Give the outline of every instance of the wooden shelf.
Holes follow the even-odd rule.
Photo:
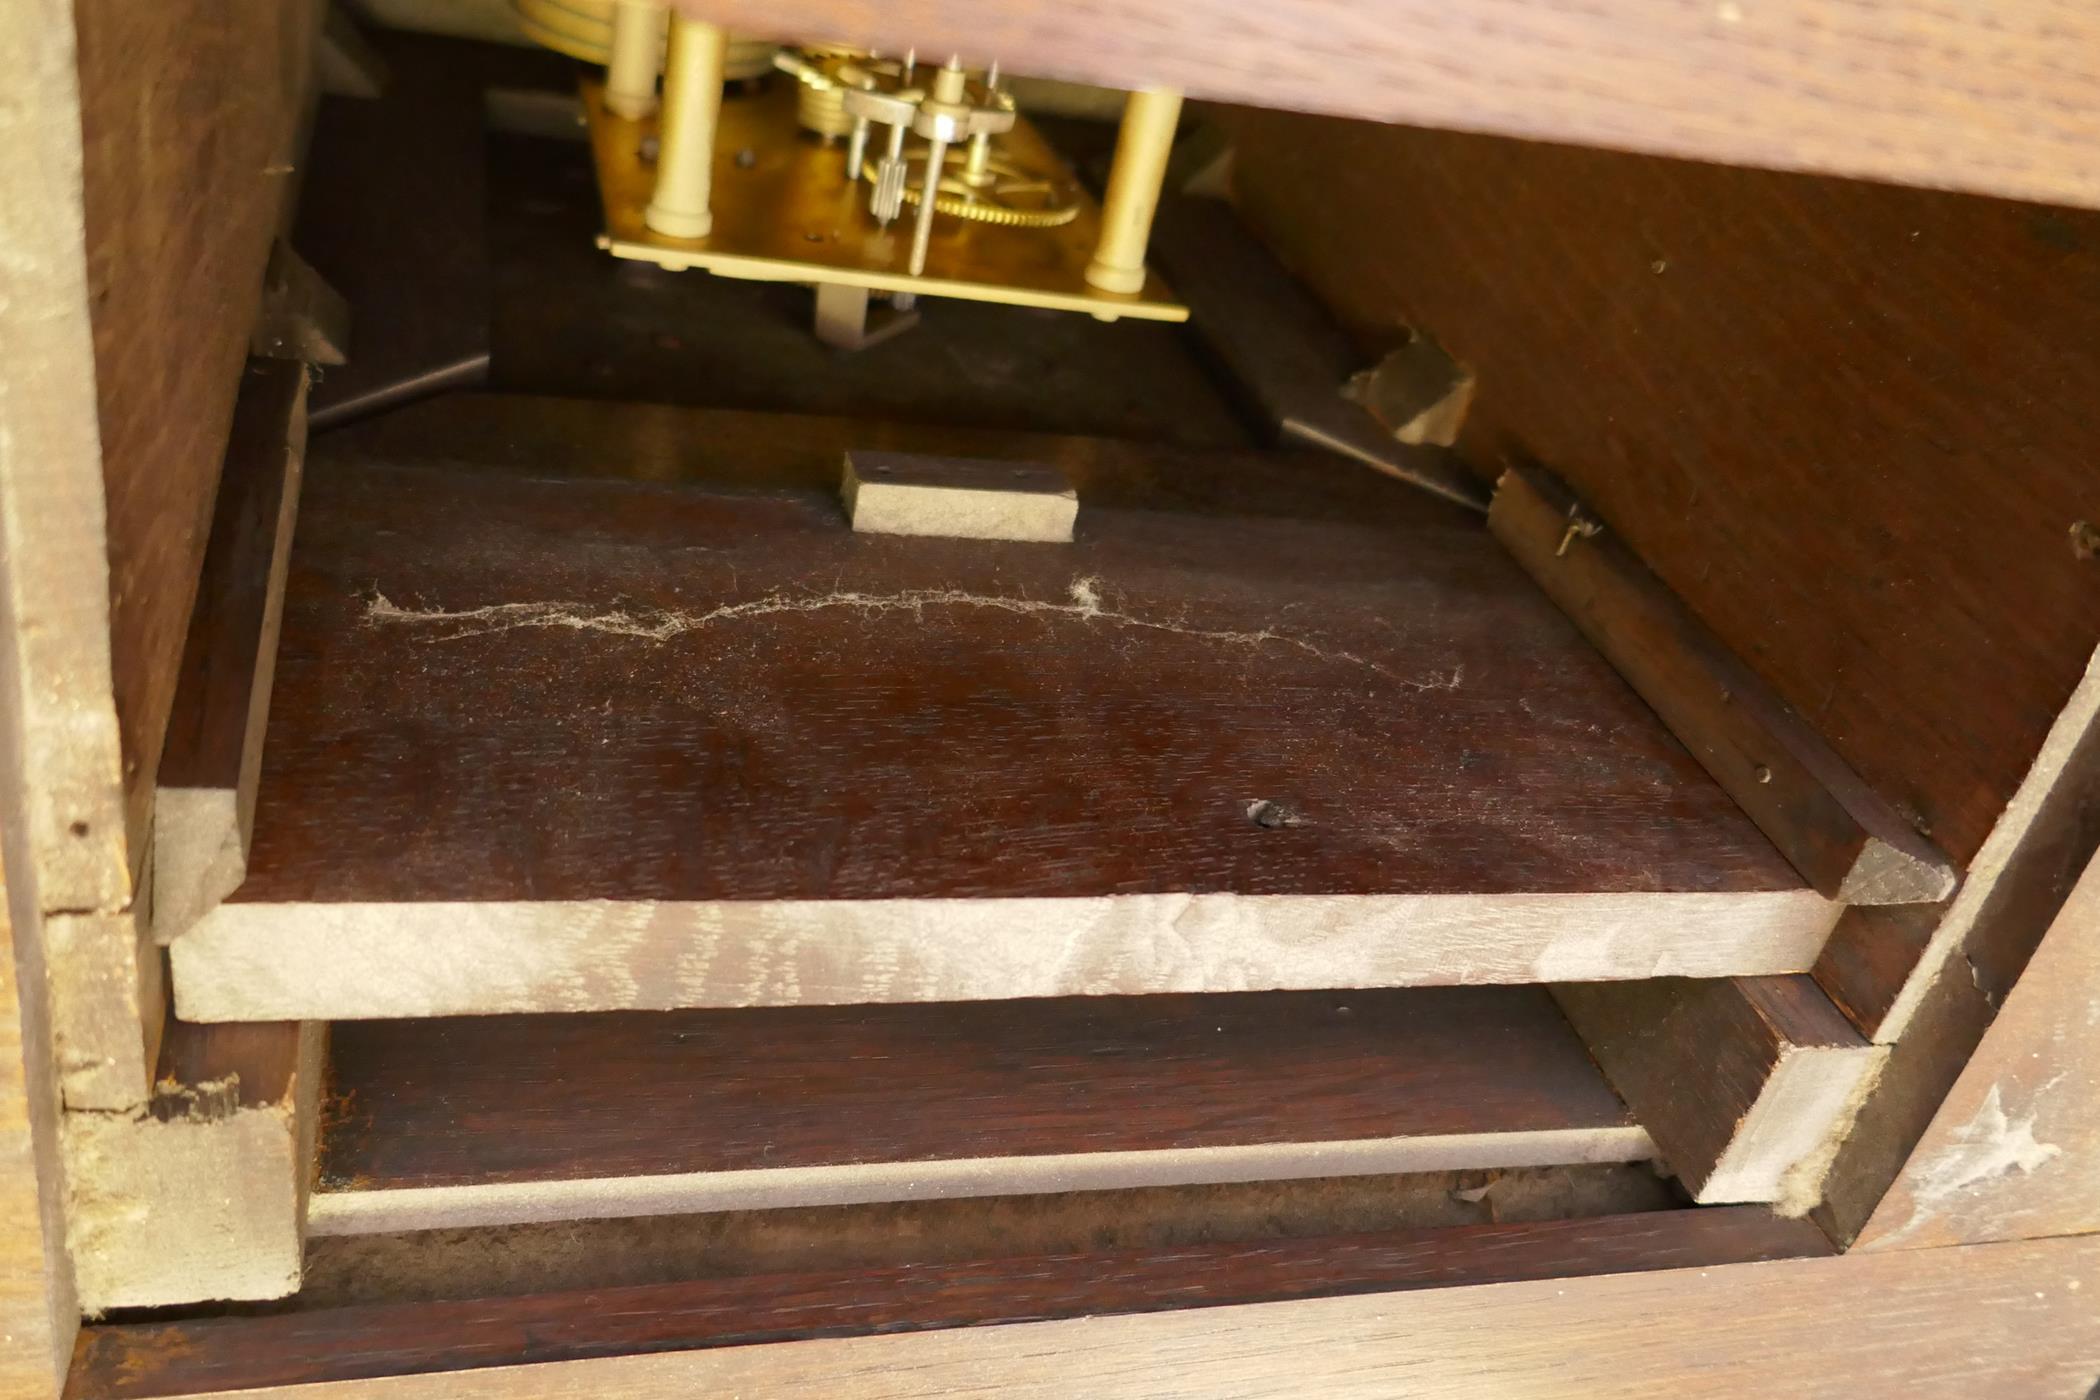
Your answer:
[[[119,1399],[257,1391],[368,1379],[837,1336],[903,1332],[1049,1318],[1141,1313],[1204,1306],[1716,1265],[1827,1254],[1829,1245],[1812,1224],[1740,1207],[1314,1238],[996,1259],[930,1265],[738,1277],[568,1293],[285,1311],[276,1314],[100,1324],[84,1332],[68,1392]]]
[[[1473,520],[1364,473],[1359,513],[1247,514],[1168,508],[1189,491],[1105,453],[1081,474],[1078,537],[1070,546],[856,536],[830,490],[617,480],[622,443],[606,439],[595,478],[448,469],[318,450],[295,551],[247,883],[173,943],[178,1008],[189,1019],[301,1019],[1767,973],[1806,969],[1835,917]],[[1244,455],[1196,461],[1199,474],[1260,473]]]
[[[1542,988],[1435,988],[1359,992],[1093,998],[922,1006],[827,1007],[346,1023],[334,1029],[329,1109],[309,1227],[314,1234],[356,1234],[530,1221],[1421,1171],[1649,1160],[1653,1150]]]

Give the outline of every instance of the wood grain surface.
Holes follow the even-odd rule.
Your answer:
[[[2100,521],[2090,464],[2100,452],[2100,427],[2078,407],[2100,392],[2100,363],[2088,352],[2100,323],[2100,216],[1981,199],[1429,132],[1249,112],[1234,119],[1242,212],[1321,297],[1367,338],[1419,326],[1476,375],[1480,386],[1459,449],[1482,468],[1531,458],[1559,473],[1722,641],[1820,732],[1873,789],[1965,867],[2017,786],[2100,637],[2100,563],[2074,549],[2073,524]]]
[[[677,0],[695,15],[735,28],[792,37],[1003,60],[1009,69],[1124,88],[1166,85],[1198,97],[1774,167],[1813,170],[2075,203],[2100,203],[2100,166],[2092,152],[2100,123],[2100,79],[2086,59],[2100,49],[2100,24],[2075,0],[2022,0],[1980,12],[1960,4],[1905,6],[1806,0],[1738,7],[1689,3],[1580,5],[1564,0],[1491,0],[1456,8],[1423,0],[1393,0],[1370,8],[1338,0],[1259,5],[1237,0],[1007,4],[992,12],[946,0],[840,4],[833,0]]]
[[[2009,992],[2014,988],[2100,844],[2100,656],[2053,725],[2032,767],[1877,1025],[1877,1038],[1892,1045],[1889,1061],[1853,1132],[1844,1142],[1826,1182],[1826,1204],[1820,1216],[1835,1238],[1850,1240],[1859,1233],[1923,1135]]]
[[[312,395],[313,421],[320,428],[442,389],[481,383],[489,369],[491,308],[482,101],[472,49],[459,43],[373,32],[387,65],[388,84],[379,98],[327,97],[318,106],[293,242],[313,267],[351,306],[349,361],[317,380]]]
[[[0,898],[0,987],[0,1344],[0,1393],[26,1400],[50,1400],[58,1394],[80,1320],[65,1239],[64,1180],[59,1141],[60,1106],[43,986],[41,953],[34,940],[18,935],[13,910],[18,905],[29,913],[33,929],[34,901]],[[0,872],[0,897],[9,893],[4,870]]]
[[[1244,1302],[1358,1294],[1812,1256],[1828,1250],[1814,1227],[1739,1208],[1279,1241],[999,1259],[818,1274],[767,1275],[563,1294],[305,1311],[269,1316],[103,1326],[85,1332],[68,1394],[122,1400],[412,1374],[433,1374],[595,1357],[740,1346],[776,1341],[955,1328],[1059,1317],[1146,1313]]]
[[[1866,1037],[1880,1042],[1884,1024],[1948,911],[1945,905],[1850,907],[1841,915],[1811,973],[1824,992]]]
[[[5,833],[19,897],[33,899],[16,936],[41,940],[44,910],[115,911],[128,905],[132,888],[119,732],[111,675],[110,587],[85,239],[79,122],[51,115],[72,113],[80,103],[72,6],[58,0],[39,0],[0,11],[0,37],[21,68],[22,80],[0,106],[0,247],[0,336],[4,336],[8,370],[0,380],[0,570],[0,684],[4,684]]]
[[[1801,970],[1834,917],[1475,524],[1427,501],[1383,525],[1085,509],[1072,546],[856,536],[830,492],[686,490],[630,483],[527,480],[368,465],[309,472],[247,884],[176,943],[178,1002],[190,1017],[251,1019],[1296,986]]]
[[[1804,1215],[1819,1202],[1823,1171],[1887,1052],[1866,1041],[1809,977],[1797,976],[1699,981],[1656,979],[1636,983],[1564,985],[1553,993],[1613,1084],[1653,1135],[1663,1157],[1698,1202],[1772,1202],[1794,1216]]]
[[[1812,728],[1702,625],[1595,514],[1547,472],[1516,464],[1502,474],[1488,518],[1495,536],[1611,662],[1813,887],[1848,905],[1935,903],[1953,893],[1956,874],[1946,858],[1862,781]]]
[[[337,1029],[314,1228],[333,1234],[535,1217],[631,1214],[644,1197],[689,1208],[1087,1189],[1412,1169],[1642,1159],[1650,1147],[1544,992],[1534,988],[1428,988],[1395,991],[1073,999],[941,1006],[804,1007],[646,1014],[345,1023]],[[562,1191],[514,1189],[560,1182]]]
[[[1378,472],[1465,507],[1485,511],[1488,495],[1486,483],[1442,446],[1403,445],[1365,407],[1341,391],[1363,364],[1355,349],[1330,316],[1219,199],[1177,197],[1163,203],[1152,235],[1150,256],[1168,271],[1192,311],[1193,328],[1269,427],[1274,440],[1333,451]]]
[[[2100,1314],[2089,1303],[2100,1282],[2100,1241],[2088,1238],[1662,1271],[1583,1280],[1553,1279],[1256,1305],[602,1359],[343,1383],[324,1390],[277,1386],[241,1392],[254,1397],[521,1400],[613,1392],[646,1400],[699,1393],[802,1397],[1007,1396],[1048,1397],[1324,1396],[1547,1400],[1608,1394],[1640,1400],[1705,1400],[1767,1391],[1775,1356],[1816,1355],[1820,1364],[1789,1369],[1787,1391],[1806,1400],[1958,1400],[1981,1394],[2083,1400],[2100,1374]],[[1829,1347],[1833,1317],[1843,1317],[1845,1346]]]
[[[309,77],[317,3],[197,0],[141,7],[118,0],[91,0],[76,6],[89,284],[108,532],[111,652],[123,751],[134,872],[143,858],[145,829],[241,370],[258,306],[269,248],[280,224]]]
[[[1860,1249],[1923,1247],[2100,1232],[2100,860],[2094,861],[2073,891],[1905,1166],[1857,1241]]]

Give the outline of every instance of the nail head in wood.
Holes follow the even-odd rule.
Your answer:
[[[1536,468],[1512,466],[1499,482],[1488,519],[1492,533],[1651,707],[1812,887],[1829,898],[1860,905],[1935,903],[1952,893],[1957,875],[1947,857],[1868,786],[1819,734],[1716,638],[1654,574],[1553,476]]]

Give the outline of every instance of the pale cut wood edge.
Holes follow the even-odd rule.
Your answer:
[[[1842,1134],[1885,1053],[1865,1041],[1809,978],[1798,976],[1697,981],[1662,979],[1641,983],[1565,985],[1554,989],[1558,1002],[1617,1092],[1654,1138],[1663,1157],[1700,1203],[1761,1203],[1799,1217],[1815,1207],[1827,1145]]]
[[[1000,463],[888,453],[848,452],[841,479],[841,498],[854,531],[864,533],[1057,543],[1070,543],[1078,510],[1077,494],[1053,467],[1018,463]]]
[[[143,1104],[150,1095],[166,1009],[165,956],[153,937],[148,914],[129,911],[114,914],[50,915],[45,920],[45,938],[51,965],[48,977],[54,1043],[64,1102],[69,1109],[120,1110]]]
[[[2100,1231],[2100,856],[2094,857],[1888,1193],[1882,1199],[1857,1240],[1858,1249],[1921,1248]]]
[[[309,1230],[320,1237],[710,1212],[872,1204],[908,1201],[1212,1185],[1367,1175],[1645,1162],[1657,1155],[1647,1132],[1631,1123],[1596,1127],[1482,1132],[1401,1138],[903,1162],[532,1182],[497,1182],[460,1186],[326,1191],[314,1196]]]
[[[69,1192],[68,1233],[82,1311],[92,1316],[110,1309],[270,1299],[296,1292],[300,1279],[326,1027],[311,1023],[232,1027],[175,1026],[161,1067],[167,1072],[147,1107],[126,1113],[69,1112],[63,1121]]]
[[[184,658],[184,681],[178,689],[168,731],[171,747],[230,730],[240,735],[238,755],[216,754],[202,767],[219,766],[215,776],[201,772],[181,752],[164,750],[160,772],[183,776],[182,786],[161,786],[155,805],[154,938],[163,945],[238,888],[245,878],[282,621],[284,596],[303,480],[310,377],[302,368],[281,407],[285,420],[276,424],[277,395],[264,396],[274,419],[261,439],[276,445],[269,455],[277,480],[265,482],[260,471],[240,471],[229,463]],[[247,513],[235,491],[276,489],[267,548],[221,536],[241,529]],[[205,682],[228,675],[248,677],[244,696]],[[258,585],[242,572],[259,564],[264,568],[259,613],[247,606]],[[242,414],[247,405],[237,404],[233,451],[244,450]],[[233,553],[231,577],[216,570],[222,547]],[[229,634],[223,613],[236,614],[240,623]],[[241,655],[214,656],[221,647],[237,648]],[[193,664],[200,654],[209,660],[201,668]],[[236,712],[216,714],[221,705]]]
[[[1733,1400],[1767,1387],[1777,1356],[1814,1358],[1785,1372],[1787,1393],[1798,1400],[1959,1400],[1985,1394],[2078,1400],[2089,1392],[2100,1344],[2100,1239],[2089,1237],[1948,1250],[1818,1258],[1344,1297],[648,1354],[239,1391],[248,1400],[569,1400],[582,1394],[677,1400],[696,1395],[763,1395],[772,1400],[859,1400],[980,1396],[1154,1400],[1209,1394],[1473,1400],[1611,1395],[1629,1400]]]
[[[1692,615],[1682,602],[1558,481],[1535,467],[1511,466],[1500,479],[1489,514],[1490,529],[1511,554],[1613,665],[1811,886],[1831,898],[1853,905],[1932,903],[1951,895],[1956,877],[1952,863],[1871,790],[1828,745]]]
[[[319,1020],[521,1012],[999,999],[1052,996],[1534,982],[1797,972],[1812,964],[1839,910],[1809,890],[1725,893],[1324,896],[1137,895],[1112,897],[863,901],[222,904],[171,944],[177,1012],[188,1020]]]
[[[57,1400],[79,1324],[70,1260],[65,1248],[64,1183],[60,1144],[60,1103],[51,1044],[33,885],[10,884],[0,869],[0,874],[0,981],[0,1393],[29,1400]]]
[[[41,909],[86,913],[121,911],[132,896],[124,781],[112,680],[109,566],[105,546],[105,502],[86,263],[79,96],[72,6],[60,0],[15,0],[0,9],[0,51],[8,54],[13,78],[0,93],[0,300],[0,344],[5,346],[6,372],[0,375],[0,684],[14,716],[6,824],[24,833],[14,852],[18,883],[37,894]]]
[[[1841,6],[1818,0],[1747,8],[1556,0],[1483,0],[1463,6],[1403,0],[1368,8],[1347,0],[1302,0],[1285,8],[1227,0],[1129,0],[1113,7],[1018,2],[991,9],[959,0],[905,0],[854,9],[851,41],[893,52],[998,55],[1036,75],[1127,88],[1164,85],[1198,98],[1779,169],[1801,170],[2082,205],[2100,205],[2100,75],[2067,57],[2100,49],[2100,21],[2072,0],[2007,0],[1984,13],[1964,6]],[[676,0],[687,12],[716,24],[792,39],[837,43],[844,14],[834,0]]]
[[[1835,1154],[1816,1219],[1835,1240],[1850,1241],[1863,1229],[1985,1034],[1999,1003],[2012,988],[2100,841],[2100,654],[2096,656],[2050,731],[2036,760],[1979,852],[1966,881],[1882,1020],[1877,1039],[1891,1045],[1889,1060],[1854,1129]]]

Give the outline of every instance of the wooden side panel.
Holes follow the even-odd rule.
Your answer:
[[[1906,1166],[1856,1242],[1860,1249],[1923,1247],[2100,1232],[2100,860],[2094,860],[2072,893]]]
[[[1888,808],[1799,716],[1772,695],[1762,680],[1700,625],[1639,560],[1556,479],[1537,469],[1513,465],[1498,482],[1488,523],[1499,541],[1592,641],[1812,886],[1831,898],[1855,905],[1930,903],[1951,895],[1956,875],[1943,856]]]
[[[79,1320],[64,1233],[64,1185],[59,1140],[60,1108],[44,1002],[41,953],[34,938],[19,935],[36,927],[33,897],[22,891],[0,901],[0,960],[0,1394],[27,1400],[48,1400],[58,1394]],[[0,872],[0,897],[10,894]]]
[[[1558,1000],[1613,1084],[1655,1138],[1662,1155],[1699,1202],[1773,1202],[1789,1214],[1803,1215],[1816,1204],[1830,1153],[1886,1053],[1865,1041],[1808,977],[1700,981],[1663,979],[1621,984],[1574,984],[1555,989]]]
[[[2076,0],[2003,0],[1985,12],[1963,5],[1838,4],[1833,0],[1788,0],[1750,5],[1556,0],[1391,0],[1371,7],[1346,0],[1113,0],[976,5],[947,0],[842,5],[828,0],[677,0],[689,13],[745,31],[1004,60],[1010,69],[1119,87],[1170,86],[1202,97],[1437,126],[2089,203],[2100,202],[2100,78],[2082,59],[2100,49],[2100,22]]]
[[[134,870],[138,863],[236,392],[294,157],[295,128],[310,73],[314,0],[184,0],[145,6],[121,0],[82,0],[74,8],[79,41],[87,256],[108,532],[110,640]]]
[[[704,1349],[775,1341],[978,1326],[1040,1318],[1154,1312],[1224,1304],[1711,1265],[1822,1254],[1828,1245],[1813,1228],[1746,1208],[1249,1243],[1231,1243],[683,1282],[576,1293],[296,1311],[270,1316],[98,1327],[86,1333],[72,1380],[74,1394],[111,1400],[521,1366],[632,1352]]]
[[[1719,637],[1833,745],[1850,766],[1959,864],[1969,863],[2026,770],[2100,636],[2100,563],[2073,538],[2077,521],[2100,522],[2091,463],[2100,459],[2100,422],[2084,406],[2100,396],[2100,215],[1534,144],[1253,112],[1235,115],[1242,212],[1323,299],[1362,333],[1419,325],[1477,375],[1478,391],[1459,448],[1483,467],[1528,455],[1562,475]]]
[[[579,1394],[617,1394],[637,1400],[680,1400],[696,1394],[763,1395],[775,1400],[980,1396],[1157,1400],[1194,1395],[1263,1396],[1316,1394],[1343,1400],[1422,1396],[1450,1400],[1609,1396],[1635,1400],[1736,1400],[1779,1383],[1797,1400],[1969,1400],[1977,1394],[2084,1400],[2100,1371],[2100,1238],[2087,1238],[1630,1274],[1572,1284],[1561,1279],[1125,1316],[618,1357],[343,1383],[326,1390],[331,1400],[565,1400]],[[240,1391],[249,1400],[288,1400],[314,1391],[279,1385]]]

